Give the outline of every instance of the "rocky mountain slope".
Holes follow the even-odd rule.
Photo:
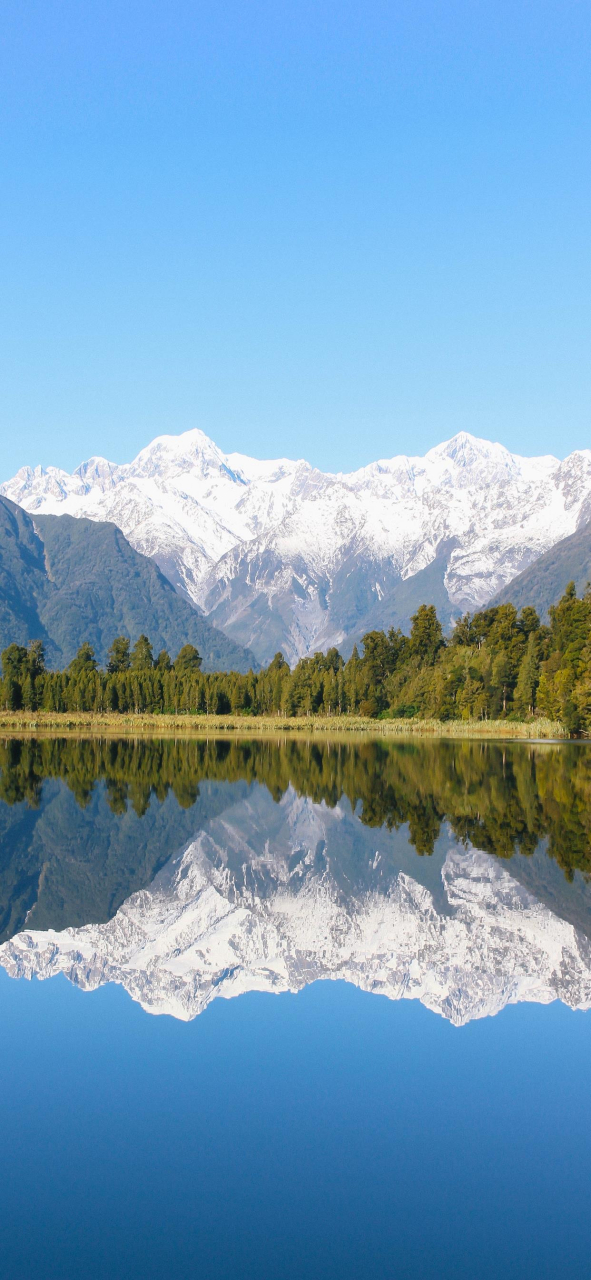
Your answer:
[[[574,580],[579,597],[584,593],[591,578],[591,522],[589,522],[568,537],[560,541],[541,556],[493,598],[492,604],[512,602],[519,608],[526,604],[531,604],[536,608],[542,621],[547,621],[549,607],[558,601],[568,583]]]
[[[511,875],[511,866],[474,849],[466,850],[443,838],[433,859],[419,859],[401,848],[402,833],[364,829],[345,801],[331,809],[288,791],[277,805],[262,786],[205,823],[194,839],[169,860],[148,888],[133,894],[107,923],[40,932],[27,929],[0,946],[0,962],[11,976],[47,978],[61,972],[86,990],[117,981],[148,1011],[191,1020],[216,997],[231,997],[247,991],[296,991],[316,979],[342,979],[393,999],[416,999],[456,1024],[496,1013],[510,1002],[561,1000],[575,1008],[591,1006],[591,945],[585,935],[553,912]]]
[[[211,621],[264,662],[280,647],[291,662],[309,652],[337,643],[346,654],[365,630],[378,625],[406,625],[418,602],[435,601],[446,623],[465,609],[480,607],[555,544],[586,524],[591,517],[591,450],[575,452],[562,462],[551,456],[528,459],[512,455],[505,448],[462,433],[419,458],[401,456],[372,464],[351,474],[323,474],[303,461],[278,460],[262,462],[237,454],[226,456],[201,431],[155,439],[132,463],[118,466],[94,457],[70,475],[56,468],[25,468],[0,487],[0,492],[33,513],[63,513],[116,523],[137,550],[153,558],[173,585],[203,609]]]
[[[196,644],[203,657],[205,669],[238,669],[246,672],[254,661],[253,655],[224,635],[173,589],[153,560],[135,551],[115,524],[74,518],[68,515],[52,516],[35,514],[35,519],[7,499],[0,497],[0,650],[13,641],[24,645],[33,639],[42,639],[46,646],[48,663],[60,666],[69,662],[85,639],[92,643],[100,663],[106,660],[108,649],[116,635],[125,634],[134,642],[143,631],[149,635],[156,653],[164,646],[174,657],[185,642]]]

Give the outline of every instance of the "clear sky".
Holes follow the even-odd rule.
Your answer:
[[[591,2],[580,0],[135,0],[3,0],[0,68],[0,479],[26,462],[72,466],[95,452],[125,462],[157,434],[199,426],[228,451],[305,457],[325,469],[348,469],[397,452],[421,452],[462,429],[500,440],[515,451],[557,453],[591,445],[591,76]]]

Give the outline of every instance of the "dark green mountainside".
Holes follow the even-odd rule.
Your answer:
[[[487,607],[509,603],[514,604],[518,609],[526,605],[532,605],[537,611],[542,621],[546,623],[550,606],[557,603],[569,582],[574,581],[578,596],[584,594],[587,584],[591,579],[591,521],[570,536],[557,543],[514,579],[492,599]]]
[[[0,496],[0,648],[41,638],[46,646],[48,663],[54,667],[70,663],[83,641],[91,642],[99,662],[105,663],[110,645],[117,635],[127,635],[133,644],[142,633],[149,633],[155,652],[164,647],[174,656],[187,642],[199,648],[205,670],[235,670],[243,672],[257,665],[252,654],[217,630],[177,593],[153,561],[134,550],[116,525],[68,516],[38,515],[34,519],[11,501]]]

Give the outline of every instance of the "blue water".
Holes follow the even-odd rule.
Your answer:
[[[338,982],[315,983],[296,996],[255,994],[215,1002],[191,1024],[149,1016],[117,986],[83,994],[61,977],[43,983],[12,981],[0,970],[0,1122],[2,1135],[0,1251],[2,1273],[13,1280],[183,1279],[224,1280],[406,1280],[499,1279],[564,1280],[589,1276],[591,1251],[591,1015],[560,1006],[521,1005],[458,1029],[413,1002],[390,1002]]]
[[[431,742],[367,743],[28,740],[0,742],[0,1280],[327,1280],[587,1280],[591,1268],[591,1014],[556,1004],[516,1004],[479,1021],[480,1010],[503,1007],[509,995],[557,993],[573,1006],[589,1004],[591,989],[591,903],[590,748]],[[417,989],[431,992],[444,1017],[399,996]],[[365,989],[311,978],[352,973]],[[63,970],[43,983],[7,975]],[[192,1022],[147,1013],[151,1006],[188,1014]],[[272,983],[303,988],[298,995],[263,993]],[[105,983],[115,973],[130,990]]]

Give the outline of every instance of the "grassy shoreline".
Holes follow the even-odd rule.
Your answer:
[[[215,715],[120,714],[32,712],[5,712],[0,712],[0,733],[11,734],[86,732],[112,736],[147,734],[159,736],[177,735],[196,736],[250,736],[288,734],[297,736],[334,735],[344,736],[362,734],[377,737],[399,737],[414,736],[495,739],[567,739],[566,734],[561,724],[544,719],[521,722],[503,720],[489,721],[450,721],[402,719],[378,720],[356,716],[318,716],[306,717]]]

